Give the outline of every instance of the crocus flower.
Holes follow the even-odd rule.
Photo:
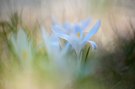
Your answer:
[[[91,21],[87,20],[85,21],[80,24],[71,25],[69,24],[64,24],[64,27],[59,25],[58,24],[54,25],[53,29],[54,33],[55,34],[60,38],[66,40],[68,43],[69,44],[73,47],[77,55],[78,56],[79,56],[82,49],[87,43],[91,43],[89,44],[93,47],[91,48],[95,48],[97,47],[95,42],[93,41],[88,40],[94,35],[96,34],[99,29],[99,28],[101,24],[101,22],[99,21],[96,23],[86,36],[84,36],[84,31],[89,24],[89,22]],[[80,34],[80,36],[77,35]],[[69,34],[68,32],[69,30]]]
[[[45,44],[47,51],[49,54],[49,55],[54,62],[52,63],[54,63],[64,70],[67,71],[67,70],[71,72],[76,75],[76,74],[78,75],[79,71],[80,73],[82,68],[80,68],[82,63],[81,62],[81,55],[82,55],[81,51],[85,46],[88,42],[94,50],[96,47],[96,43],[93,41],[89,40],[93,35],[97,33],[101,24],[101,22],[99,21],[96,23],[86,36],[85,36],[84,32],[86,28],[87,28],[91,21],[90,19],[83,21],[79,23],[73,24],[67,22],[62,25],[58,24],[57,22],[53,23],[52,28],[52,34],[48,34],[48,33],[44,27],[42,25],[41,29],[43,40]],[[65,50],[66,49],[68,50],[69,48],[73,48],[75,51],[77,55],[77,59],[79,60],[72,60],[74,57],[67,57],[67,55],[65,55],[68,51],[66,53]],[[61,39],[64,39],[66,41],[66,45],[65,45],[61,47]],[[70,59],[71,58],[71,60],[71,61],[69,61]],[[64,55],[62,54],[64,53]],[[69,62],[73,62],[71,63]],[[68,60],[65,60],[66,59]]]
[[[62,25],[64,26],[62,26],[57,23],[55,22],[57,21],[53,22],[52,30],[54,33],[55,35],[55,32],[58,33],[56,32],[68,34],[69,35],[76,34],[80,32],[80,35],[83,36],[83,33],[84,31],[90,23],[91,21],[91,19],[86,19],[88,20],[82,21],[81,22],[76,24],[72,24],[68,22],[66,22]]]
[[[49,35],[49,34],[43,26],[41,26],[41,33],[43,34],[41,34],[45,45],[48,53],[51,55],[53,54],[54,55],[58,53],[56,52],[60,52],[60,49],[59,38],[54,34]]]
[[[27,34],[25,33],[23,29],[19,29],[17,33],[17,36],[16,34],[12,34],[11,37],[11,39],[10,39],[15,52],[21,61],[22,61],[26,60],[27,62],[31,60],[32,58],[32,45],[28,40]]]
[[[66,64],[67,66],[66,60],[63,59],[66,59],[63,54],[63,51],[60,46],[60,41],[58,37],[57,38],[56,34],[51,33],[53,34],[49,34],[43,26],[41,26],[41,34],[43,41],[44,44],[49,57],[51,59],[51,63],[54,63],[51,65],[55,66],[56,69],[58,66],[58,70],[60,68],[66,71],[67,69]]]

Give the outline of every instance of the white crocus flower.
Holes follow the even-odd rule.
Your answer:
[[[27,63],[28,61],[29,63],[31,59],[32,61],[32,46],[31,42],[29,42],[27,35],[24,31],[23,29],[19,29],[16,36],[15,34],[11,35],[11,42],[15,52],[20,60],[21,61],[23,61]]]

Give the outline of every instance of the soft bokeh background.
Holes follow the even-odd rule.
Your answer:
[[[101,19],[102,21],[102,30],[98,33],[100,33],[100,38],[99,36],[100,41],[104,41],[101,43],[106,44],[107,40],[110,40],[111,43],[114,36],[115,38],[115,36],[111,30],[110,24],[114,23],[115,25],[116,23],[119,28],[125,28],[125,26],[127,25],[127,20],[129,20],[130,19],[133,23],[134,21],[134,8],[135,1],[133,0],[90,0],[1,0],[0,3],[0,17],[1,21],[9,20],[9,16],[15,12],[18,12],[23,19],[23,23],[24,22],[30,26],[31,26],[38,22],[39,23],[41,23],[45,25],[48,30],[51,25],[52,17],[58,18],[56,19],[61,23],[67,20],[74,22],[78,21],[82,19],[90,17],[91,18],[96,21],[96,20]],[[121,31],[120,33],[124,32],[124,34],[126,34],[125,31]],[[126,25],[125,25],[122,24],[126,24]]]
[[[134,62],[135,56],[135,32],[134,34],[135,26],[135,0],[0,0],[0,89],[60,89],[59,87],[63,84],[62,89],[90,89],[88,88],[95,89],[110,89],[135,89],[135,84],[134,86],[135,80],[135,60]],[[16,33],[19,26],[23,26],[31,39],[32,37],[36,43],[34,46],[41,43],[40,36],[39,26],[44,25],[49,32],[52,24],[52,18],[56,18],[59,23],[62,23],[66,21],[69,21],[73,23],[88,18],[92,18],[94,25],[97,20],[101,20],[102,24],[100,29],[98,33],[92,38],[97,43],[98,47],[93,58],[94,60],[94,68],[93,66],[94,73],[92,77],[90,76],[83,79],[78,80],[73,86],[69,86],[73,84],[70,84],[65,87],[65,80],[59,77],[55,79],[54,77],[50,78],[45,77],[48,76],[52,76],[41,71],[43,70],[38,67],[36,73],[32,74],[30,70],[23,70],[19,67],[17,67],[21,65],[17,62],[19,61],[14,61],[15,57],[10,50],[12,50],[8,41],[10,32]],[[41,59],[46,58],[45,52],[36,52],[35,59]],[[36,69],[37,66],[42,66],[44,63],[41,65],[37,65],[39,61],[44,62],[40,60],[35,62],[34,68]],[[86,32],[87,33],[90,29],[87,29]],[[54,80],[53,83],[50,79]],[[44,79],[48,79],[45,82]],[[55,75],[56,70],[53,74]],[[58,82],[56,81],[61,80]],[[64,78],[67,79],[69,78]]]

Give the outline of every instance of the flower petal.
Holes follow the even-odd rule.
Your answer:
[[[24,50],[27,50],[28,48],[28,43],[29,45],[28,40],[28,39],[26,34],[22,28],[18,30],[20,31],[17,32],[17,46],[18,52],[21,52]],[[20,53],[20,54],[21,54],[22,53]]]
[[[81,22],[82,31],[83,30],[84,30],[88,27],[91,22],[91,19],[87,19],[87,20]]]
[[[43,27],[41,30],[42,31],[42,35],[46,48],[47,49],[49,54],[52,54],[52,50],[54,54],[55,53],[60,51],[60,46],[58,36],[57,38],[55,34],[52,34],[50,37],[48,34]]]
[[[65,22],[63,25],[63,27],[67,30],[71,30],[72,26],[69,22]]]
[[[98,21],[92,29],[93,30],[89,31],[88,35],[83,39],[82,44],[86,44],[87,41],[95,34],[96,34],[99,29],[100,25],[101,25],[101,21]]]
[[[74,30],[75,34],[80,33],[82,31],[81,27],[77,24],[74,25]]]
[[[97,46],[96,43],[93,41],[88,41],[94,50],[95,48],[96,50]]]
[[[52,28],[53,33],[55,34],[57,31],[57,33],[61,33],[64,34],[65,33],[65,29],[58,25],[53,25]]]
[[[51,44],[52,45],[58,48],[60,48],[60,45],[59,40],[57,36],[54,35],[56,34],[52,34],[50,38]]]
[[[58,37],[63,39],[67,41],[73,48],[77,54],[78,56],[79,54],[81,49],[80,45],[81,47],[80,43],[81,44],[80,40],[77,38],[71,35],[71,36],[64,34],[58,34],[57,32],[57,35]]]
[[[62,53],[63,55],[68,52],[70,45],[70,43],[68,41],[62,51]]]
[[[57,36],[62,39],[67,40],[65,41],[70,41],[71,39],[71,37],[69,35],[60,33],[55,33],[56,35]]]

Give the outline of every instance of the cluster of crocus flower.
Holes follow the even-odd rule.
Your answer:
[[[96,43],[93,41],[89,40],[92,36],[96,34],[99,29],[99,28],[101,24],[101,22],[99,21],[96,23],[86,36],[85,36],[84,32],[85,30],[89,25],[91,21],[89,18],[88,20],[84,21],[81,22],[76,24],[71,24],[67,22],[63,24],[65,25],[59,25],[58,23],[54,23],[52,27],[52,30],[53,34],[51,36],[51,44],[55,44],[55,47],[57,44],[57,47],[54,48],[60,48],[60,39],[66,40],[67,41],[66,46],[62,49],[66,49],[64,48],[68,49],[68,47],[72,46],[72,47],[75,51],[77,56],[79,56],[81,51],[86,44],[89,43],[90,43],[91,46],[94,50],[97,46]],[[45,41],[46,37],[45,36],[47,35],[45,31],[46,30],[42,28],[42,35]]]
[[[90,45],[93,47],[91,48],[96,48],[96,43],[93,41],[89,41],[89,40],[98,30],[100,26],[100,22],[99,20],[96,24],[86,36],[84,36],[84,31],[89,24],[90,22],[89,18],[88,20],[85,21],[79,24],[75,24],[73,25],[65,23],[63,27],[56,24],[55,23],[53,27],[54,34],[55,34],[60,38],[66,40],[74,49],[77,55],[78,56],[79,56],[82,49],[86,44],[87,42],[91,44]],[[67,30],[66,31],[66,32],[63,31]],[[79,37],[78,35],[79,33]]]
[[[66,22],[63,24],[62,25],[58,23],[55,21],[52,26],[51,31],[52,29],[52,33],[50,36],[44,27],[42,26],[41,28],[42,36],[48,52],[50,55],[54,57],[54,59],[59,59],[55,61],[59,61],[60,63],[64,63],[65,60],[63,59],[66,59],[67,55],[70,51],[71,48],[76,54],[76,58],[74,58],[78,60],[76,62],[77,70],[81,71],[80,70],[82,58],[82,51],[81,53],[82,49],[87,45],[85,44],[90,44],[89,46],[93,49],[95,49],[97,46],[95,42],[90,40],[91,37],[97,33],[100,27],[101,23],[101,21],[97,21],[97,22],[85,36],[84,32],[85,34],[85,29],[90,25],[91,21],[91,19],[87,19],[87,20],[79,22],[79,23],[72,24],[68,22]],[[61,45],[63,41],[64,41],[64,45]],[[70,56],[69,54],[68,56]]]
[[[52,59],[52,65],[56,65],[58,69],[62,67],[62,71],[76,72],[77,73],[81,70],[83,57],[83,51],[81,51],[85,48],[86,44],[90,44],[88,45],[94,50],[97,46],[95,42],[89,39],[97,33],[100,27],[101,23],[101,21],[97,21],[96,23],[86,35],[85,33],[85,29],[88,28],[91,22],[91,19],[86,19],[88,20],[81,21],[78,23],[72,24],[68,22],[66,22],[63,24],[62,25],[58,23],[55,21],[53,24],[51,29],[52,33],[50,35],[47,31],[44,27],[45,26],[41,26],[40,31],[41,29],[41,35],[43,39],[44,46],[45,44],[46,49],[45,51],[47,52],[50,59]],[[31,62],[33,58],[32,49],[33,49],[32,46],[33,45],[29,39],[28,41],[28,37],[26,33],[23,29],[19,29],[17,33],[18,34],[15,34],[11,35],[10,39],[13,46],[15,52],[22,63],[27,63],[28,66],[30,62]],[[68,56],[72,56],[72,53],[75,53],[75,56],[71,57]],[[69,58],[70,59],[70,63],[66,63],[69,62]],[[50,66],[49,63],[48,65]],[[71,60],[72,59],[74,60]]]

